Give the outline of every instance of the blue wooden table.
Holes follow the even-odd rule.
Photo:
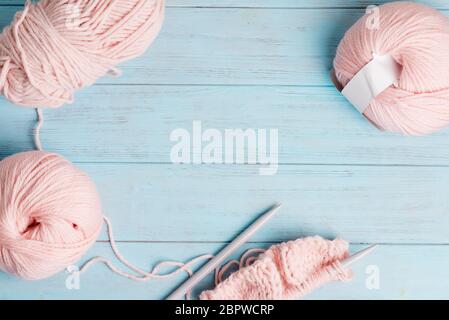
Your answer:
[[[63,154],[87,172],[99,186],[106,214],[113,222],[119,247],[125,256],[144,269],[161,260],[185,260],[203,253],[216,252],[264,209],[276,201],[284,204],[281,213],[249,243],[247,247],[265,247],[277,242],[315,234],[330,238],[339,236],[351,242],[351,250],[356,251],[371,243],[380,243],[378,250],[354,268],[355,278],[352,282],[331,284],[308,297],[316,299],[384,299],[449,298],[449,129],[427,137],[405,137],[376,131],[333,87],[328,76],[336,48],[346,29],[362,15],[369,1],[340,0],[167,0],[166,23],[160,36],[145,56],[123,65],[124,76],[120,78],[104,78],[96,85],[78,93],[74,104],[60,109],[44,112],[47,120],[42,133],[45,149]],[[276,175],[260,176],[258,164],[172,164],[170,133],[177,128],[191,130],[193,121],[201,121],[204,128],[276,128],[279,134],[279,168]],[[81,276],[80,290],[67,290],[64,272],[46,281],[26,282],[0,273],[0,298],[69,299],[100,299],[118,298],[161,299],[186,278],[181,276],[170,282],[134,283],[114,275],[101,265]],[[33,148],[32,129],[35,123],[35,111],[15,107],[0,98],[0,158]],[[0,0],[0,26],[6,26],[24,2],[20,0]],[[85,258],[100,255],[113,258],[104,233]],[[423,0],[449,15],[449,0]],[[212,282],[208,278],[197,290],[210,287]]]

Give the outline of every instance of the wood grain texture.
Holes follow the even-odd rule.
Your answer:
[[[332,283],[310,295],[307,299],[447,299],[449,282],[447,275],[447,266],[449,262],[449,246],[404,246],[390,245],[381,247],[354,267],[355,278],[349,283]],[[132,282],[114,275],[103,266],[95,266],[80,277],[80,290],[67,290],[65,283],[68,274],[62,273],[46,281],[34,282],[22,281],[0,273],[0,299],[163,299],[175,288],[185,280],[185,276],[180,276],[169,282],[153,281],[142,283]],[[154,244],[138,243],[128,243],[119,245],[123,254],[133,262],[144,268],[149,268],[157,262],[164,259],[186,260],[200,254],[217,252],[224,244],[200,244],[158,243]],[[379,272],[380,286],[378,290],[369,290],[366,285],[368,276],[365,271],[370,271],[369,266],[377,267]],[[108,244],[97,244],[85,257],[100,255],[112,258]],[[208,278],[195,289],[196,294],[210,287],[212,279]],[[363,249],[365,246],[354,245],[350,248],[353,252]],[[250,246],[265,247],[270,245],[261,243],[255,243]]]

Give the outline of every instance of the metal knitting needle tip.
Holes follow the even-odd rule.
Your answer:
[[[360,260],[368,255],[379,245],[376,244],[374,244],[352,255],[343,261],[342,260],[341,266],[344,268],[348,268]]]

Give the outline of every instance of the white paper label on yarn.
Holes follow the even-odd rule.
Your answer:
[[[342,94],[363,114],[370,103],[374,99],[381,93],[393,84],[397,85],[401,71],[401,66],[395,61],[391,55],[374,55],[373,60],[363,67],[342,90]]]

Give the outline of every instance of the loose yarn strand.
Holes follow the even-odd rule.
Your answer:
[[[239,260],[232,260],[228,262],[224,265],[216,270],[215,275],[215,286],[217,286],[225,280],[226,274],[228,274],[232,267],[236,266],[236,271],[242,269],[251,265],[256,261],[258,256],[266,252],[265,249],[258,248],[254,248],[248,250],[241,256]]]
[[[213,255],[208,254],[199,256],[186,263],[184,263],[173,261],[163,261],[157,264],[149,271],[145,271],[130,263],[119,251],[116,244],[113,233],[112,224],[108,218],[104,216],[104,221],[107,228],[109,243],[116,258],[125,266],[136,273],[137,275],[124,271],[115,266],[112,261],[103,257],[95,257],[87,261],[80,269],[80,273],[84,273],[91,267],[96,264],[101,263],[105,265],[114,273],[118,275],[134,281],[143,282],[150,280],[168,280],[178,275],[183,272],[186,272],[189,276],[193,275],[192,267],[202,261],[206,261],[213,258]],[[167,273],[160,273],[160,270],[165,267],[175,267],[175,270]],[[187,299],[190,299],[190,291],[187,295]]]

